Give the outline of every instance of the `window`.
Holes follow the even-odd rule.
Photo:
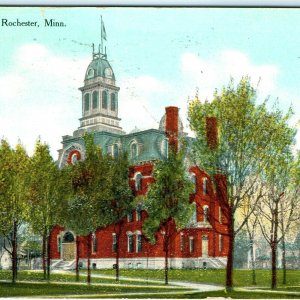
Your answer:
[[[137,209],[136,210],[136,221],[141,221],[142,219],[142,210],[141,205],[138,205]]]
[[[94,75],[94,71],[91,67],[88,71],[87,77],[90,78],[92,78]]]
[[[87,111],[90,109],[90,94],[88,93],[84,95],[84,110]]]
[[[191,178],[191,181],[193,185],[193,193],[196,193],[196,178],[195,174],[192,174],[190,178]]]
[[[58,253],[61,253],[62,245],[62,239],[59,235],[57,242],[57,249]]]
[[[96,253],[97,251],[97,240],[96,235],[94,232],[92,235],[92,253]]]
[[[134,251],[133,238],[133,237],[132,233],[128,233],[128,252],[130,252],[130,253]]]
[[[204,214],[203,220],[204,222],[208,222],[209,218],[209,207],[208,206],[204,206],[203,209],[203,216]]]
[[[182,232],[180,235],[180,251],[182,252],[184,249],[184,236]]]
[[[194,251],[194,237],[189,237],[189,249],[190,253],[193,253]]]
[[[107,109],[108,105],[108,98],[107,91],[103,91],[102,94],[102,107],[103,109]]]
[[[113,147],[113,156],[114,158],[118,158],[119,154],[119,148],[118,144],[114,144]]]
[[[142,177],[141,173],[137,173],[135,177],[135,187],[136,191],[141,191],[142,187]]]
[[[130,211],[127,215],[127,220],[128,222],[132,222],[133,220],[133,213],[131,212]]]
[[[113,233],[112,236],[112,252],[116,252],[117,250],[117,238],[116,233]]]
[[[138,149],[136,141],[135,143],[134,141],[131,145],[131,158],[136,158],[138,154]]]
[[[208,179],[207,178],[203,178],[203,195],[208,195]]]
[[[222,224],[223,222],[222,209],[223,208],[219,207],[219,223]]]
[[[219,235],[219,252],[222,252],[223,250],[223,246],[224,240],[223,239],[223,235]]]
[[[112,111],[116,111],[116,94],[112,93],[111,96],[111,109]]]
[[[94,91],[92,95],[92,108],[94,109],[98,108],[98,103],[99,95],[98,91]]]
[[[197,207],[196,203],[193,203],[193,213],[191,222],[192,224],[196,224],[197,222]]]
[[[136,252],[142,252],[142,235],[139,233],[137,233],[136,240]]]

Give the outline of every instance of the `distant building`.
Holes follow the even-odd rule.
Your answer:
[[[80,119],[80,127],[71,135],[63,136],[62,148],[59,152],[58,164],[60,168],[85,158],[85,148],[82,136],[86,131],[94,134],[95,143],[99,145],[105,153],[110,153],[113,157],[117,157],[121,151],[127,151],[132,165],[130,168],[129,183],[136,195],[146,195],[149,186],[153,181],[152,173],[155,161],[167,158],[169,144],[177,144],[180,137],[189,138],[183,131],[183,126],[178,113],[178,107],[168,106],[160,122],[159,128],[140,131],[136,129],[127,135],[121,128],[118,115],[119,105],[119,98],[118,93],[120,89],[116,84],[115,75],[106,55],[100,52],[93,53],[93,57],[85,73],[84,84],[80,89],[82,96],[82,115]],[[191,178],[195,185],[193,200],[195,204],[195,211],[190,226],[180,232],[172,243],[170,254],[170,268],[225,268],[228,249],[228,237],[219,233],[226,231],[225,220],[210,178],[207,174],[198,168],[191,166],[187,158],[187,165]],[[158,233],[157,243],[153,245],[149,244],[144,237],[142,228],[143,222],[147,217],[147,213],[142,206],[137,206],[135,210],[127,216],[120,240],[120,268],[163,268],[164,264],[163,239],[162,232]],[[83,237],[78,236],[69,229],[57,225],[52,232],[51,239],[51,256],[53,268],[66,266],[73,267],[76,254],[76,240],[83,241]],[[116,249],[116,234],[112,225],[93,233],[91,263],[94,268],[112,268],[115,263]],[[79,253],[81,265],[86,266],[87,256],[87,248],[85,243],[80,243]],[[214,230],[211,224],[218,228],[218,232]]]

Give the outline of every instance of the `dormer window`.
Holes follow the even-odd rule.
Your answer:
[[[110,68],[106,68],[105,71],[105,77],[110,78],[112,77],[112,70]]]
[[[90,68],[88,71],[87,76],[88,79],[92,78],[93,76],[94,78],[94,69]]]
[[[138,146],[136,142],[133,142],[131,145],[131,150],[130,148],[131,152],[131,158],[136,158],[138,155]]]

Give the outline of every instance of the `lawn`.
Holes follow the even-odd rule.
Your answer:
[[[160,287],[162,288],[146,286],[137,286],[117,285],[113,286],[107,285],[91,285],[71,283],[47,283],[43,282],[37,283],[23,282],[19,282],[15,284],[4,282],[0,282],[0,297],[32,296],[54,296],[77,295],[94,295],[103,294],[103,296],[110,294],[114,294],[139,293],[152,293],[157,292],[161,294],[168,292],[179,292],[184,290],[182,288],[166,287]]]
[[[186,281],[202,283],[210,283],[215,284],[224,285],[225,281],[226,272],[224,269],[218,270],[214,269],[202,270],[193,269],[195,270],[169,270],[169,280],[175,280]],[[122,276],[149,279],[158,279],[162,280],[164,277],[164,270],[120,270],[120,275]],[[252,274],[250,270],[234,270],[234,283],[236,287],[252,286]],[[256,270],[257,282],[257,286],[266,287],[270,288],[271,278],[271,270]],[[286,286],[300,286],[300,270],[287,270],[287,282]],[[113,275],[115,274],[114,270],[92,270],[96,274],[109,275]],[[282,270],[278,270],[278,287],[286,287],[281,284],[282,280]]]

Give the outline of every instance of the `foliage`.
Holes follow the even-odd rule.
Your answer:
[[[155,234],[161,226],[172,219],[175,223],[176,229],[179,230],[185,227],[189,222],[193,212],[189,197],[192,192],[192,184],[185,169],[183,159],[184,151],[176,153],[170,149],[168,159],[156,162],[153,174],[155,182],[151,184],[146,198],[145,205],[146,210],[149,216],[144,223],[143,230],[145,234],[149,239],[151,243],[155,243]]]
[[[237,234],[235,242],[235,247],[234,251],[236,254],[234,258],[234,268],[245,268],[243,267],[247,266],[248,254],[249,249],[250,251],[250,243],[249,239],[245,230],[242,230],[238,233],[240,234]]]
[[[254,210],[254,204],[238,227],[235,221],[237,212],[248,200],[256,192],[254,188],[259,178],[263,180],[267,170],[276,170],[276,156],[285,149],[290,149],[294,141],[295,130],[289,127],[288,121],[292,113],[291,109],[285,115],[275,107],[270,113],[267,108],[267,100],[260,105],[256,105],[256,90],[250,85],[250,78],[244,77],[235,87],[232,79],[227,87],[223,88],[221,92],[216,91],[212,101],[201,103],[197,98],[189,104],[189,119],[191,128],[196,134],[196,139],[193,146],[193,153],[198,165],[214,179],[217,191],[219,195],[218,199],[228,222],[229,249],[227,267],[228,274],[226,286],[232,289],[232,273],[234,250],[234,237],[243,227]],[[211,130],[208,120],[215,120],[216,130]],[[226,179],[226,183],[217,181],[220,173]],[[256,197],[256,204],[260,198]]]

